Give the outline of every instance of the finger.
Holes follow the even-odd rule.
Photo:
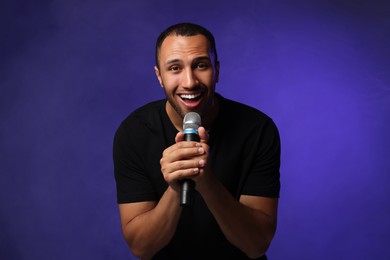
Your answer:
[[[199,165],[202,165],[196,160],[183,160],[181,161],[177,161],[170,163],[161,165],[161,170],[164,175],[174,179],[179,179],[190,176],[199,172]]]
[[[179,181],[185,179],[189,179],[195,177],[199,174],[200,169],[198,168],[191,168],[189,169],[179,170],[175,172],[169,174],[165,174],[163,178],[167,181],[165,182],[171,183]]]
[[[199,143],[197,142],[179,142],[165,150],[161,159],[161,162],[167,163],[171,163],[177,161],[185,160],[197,157],[197,156],[204,155],[206,152],[205,148]]]
[[[205,148],[201,146],[198,146],[201,144],[197,143],[193,143],[193,146],[188,148],[181,148],[172,152],[169,156],[172,161],[176,161],[192,159],[205,154]]]
[[[209,136],[205,128],[203,127],[199,127],[198,130],[199,135],[200,139],[200,142],[205,143],[207,143],[209,138]]]
[[[175,138],[175,142],[177,143],[183,141],[184,141],[184,133],[182,132],[178,132]]]
[[[167,163],[163,162],[161,165],[161,171],[166,174],[169,174],[183,170],[194,169],[200,169],[205,167],[207,163],[207,158],[203,157],[199,156],[201,157],[196,157],[188,160],[174,161],[175,162]]]
[[[188,142],[180,141],[166,148],[163,152],[163,157],[177,150],[184,148],[191,148],[196,147],[197,142]],[[178,138],[180,138],[179,136]]]

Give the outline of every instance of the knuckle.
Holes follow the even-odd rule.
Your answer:
[[[178,161],[177,163],[177,167],[178,169],[182,169],[185,168],[185,162],[183,161]]]

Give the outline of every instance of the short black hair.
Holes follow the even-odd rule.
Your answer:
[[[159,67],[159,57],[158,59],[160,49],[163,42],[167,37],[171,35],[182,36],[190,36],[201,35],[205,36],[209,43],[211,51],[215,57],[215,62],[219,61],[218,60],[215,39],[212,33],[204,27],[197,24],[191,23],[179,23],[169,27],[161,33],[157,39],[156,44],[155,52],[156,66]]]

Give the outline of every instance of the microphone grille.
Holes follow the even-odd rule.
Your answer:
[[[186,114],[183,120],[183,129],[193,129],[197,130],[201,125],[201,118],[199,114],[195,112],[190,112]]]

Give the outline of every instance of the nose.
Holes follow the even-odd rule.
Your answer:
[[[182,86],[187,89],[190,89],[196,87],[198,83],[198,81],[194,72],[192,69],[188,69],[184,71],[182,79]]]

